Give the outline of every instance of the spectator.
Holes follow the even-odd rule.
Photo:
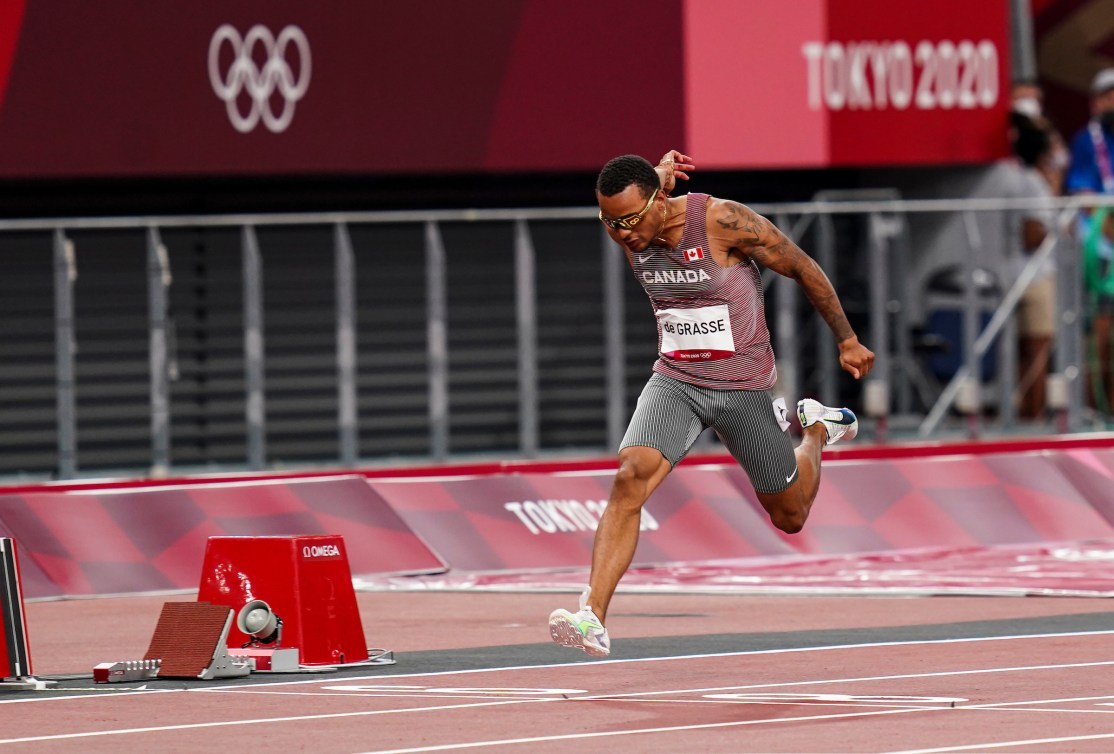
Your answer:
[[[1088,393],[1095,408],[1109,413],[1114,400],[1114,364],[1112,360],[1111,336],[1114,331],[1114,294],[1096,281],[1106,279],[1114,254],[1114,243],[1105,231],[1105,212],[1081,218],[1079,232],[1085,253],[1085,266],[1090,265],[1093,274],[1088,281],[1091,353],[1088,359]],[[1071,144],[1071,165],[1065,183],[1066,192],[1074,194],[1087,193],[1102,194],[1114,197],[1114,169],[1111,156],[1114,151],[1114,68],[1107,68],[1096,74],[1091,87],[1091,120],[1074,137]]]
[[[1114,68],[1107,68],[1096,74],[1091,87],[1091,107],[1092,117],[1088,124],[1076,134],[1071,143],[1071,166],[1066,179],[1066,189],[1068,193],[1093,193],[1114,195],[1114,169],[1111,162],[1111,156],[1114,151]]]
[[[1047,135],[1049,142],[1047,149],[1041,149],[1035,162],[1026,162],[1040,172],[1049,186],[1053,196],[1061,196],[1066,171],[1070,162],[1070,156],[1065,142],[1061,134],[1054,124],[1045,114],[1043,108],[1044,97],[1042,88],[1038,82],[1026,79],[1015,82],[1012,89],[1010,141],[1015,153],[1026,163],[1021,151],[1032,152],[1043,138],[1018,146],[1018,130],[1025,124],[1018,119],[1023,116]]]
[[[1018,414],[1023,419],[1042,419],[1046,409],[1046,383],[1056,325],[1056,269],[1054,257],[1049,256],[1040,265],[1033,280],[1023,293],[1017,308],[1019,347]],[[1046,122],[1035,120],[1014,110],[1011,114],[1011,136],[1017,160],[1012,167],[1010,196],[1035,200],[1050,198],[1062,180],[1063,167],[1055,170],[1053,129]],[[1029,256],[1039,248],[1046,236],[1051,220],[1048,212],[1029,209],[1016,214],[1011,213],[1007,235],[1016,240],[1011,244],[1010,277],[1015,279],[1029,262]]]
[[[1044,117],[1043,110],[1043,90],[1037,81],[1028,79],[1014,81],[1011,92],[1011,110],[1026,116],[1034,121],[1038,121]]]

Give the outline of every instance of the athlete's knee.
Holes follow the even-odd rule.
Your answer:
[[[613,500],[640,505],[644,502],[648,485],[663,461],[663,457],[655,448],[631,447],[623,450],[619,457],[619,466],[613,481]]]
[[[798,533],[803,529],[808,516],[808,511],[802,505],[780,507],[770,511],[770,519],[774,526],[785,533],[792,534]]]
[[[800,493],[798,483],[783,492],[776,495],[760,495],[761,502],[768,513],[772,524],[778,529],[786,533],[793,534],[799,533],[806,523],[811,506],[811,500],[806,500]]]

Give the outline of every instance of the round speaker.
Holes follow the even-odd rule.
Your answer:
[[[265,638],[273,634],[277,626],[277,619],[274,613],[266,602],[262,600],[253,600],[240,609],[237,618],[237,627],[242,633],[259,638]]]

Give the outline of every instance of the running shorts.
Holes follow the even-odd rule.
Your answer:
[[[775,400],[769,390],[720,390],[695,386],[654,372],[642,392],[620,447],[645,446],[659,450],[674,468],[682,460],[705,428],[712,428],[730,453],[747,473],[756,491],[771,494],[782,492],[796,481],[798,471],[792,442],[782,427],[787,427],[785,403],[780,399]]]

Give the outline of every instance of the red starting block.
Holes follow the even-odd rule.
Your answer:
[[[287,657],[278,658],[264,650],[295,647],[300,654],[300,665],[335,665],[368,661],[369,656],[357,605],[343,538],[337,534],[281,537],[250,537],[216,536],[208,539],[197,600],[231,607],[237,613],[257,600],[263,601],[281,622],[273,635],[253,638],[241,630],[243,624],[238,621],[229,632],[227,645],[234,650],[260,649],[267,658],[256,657],[258,670],[265,659],[284,667],[289,661]]]
[[[31,659],[22,593],[22,588],[15,540],[10,538],[0,538],[0,631],[3,635],[0,639],[0,690],[11,689],[40,689],[54,685],[54,681],[41,681],[32,676]]]

